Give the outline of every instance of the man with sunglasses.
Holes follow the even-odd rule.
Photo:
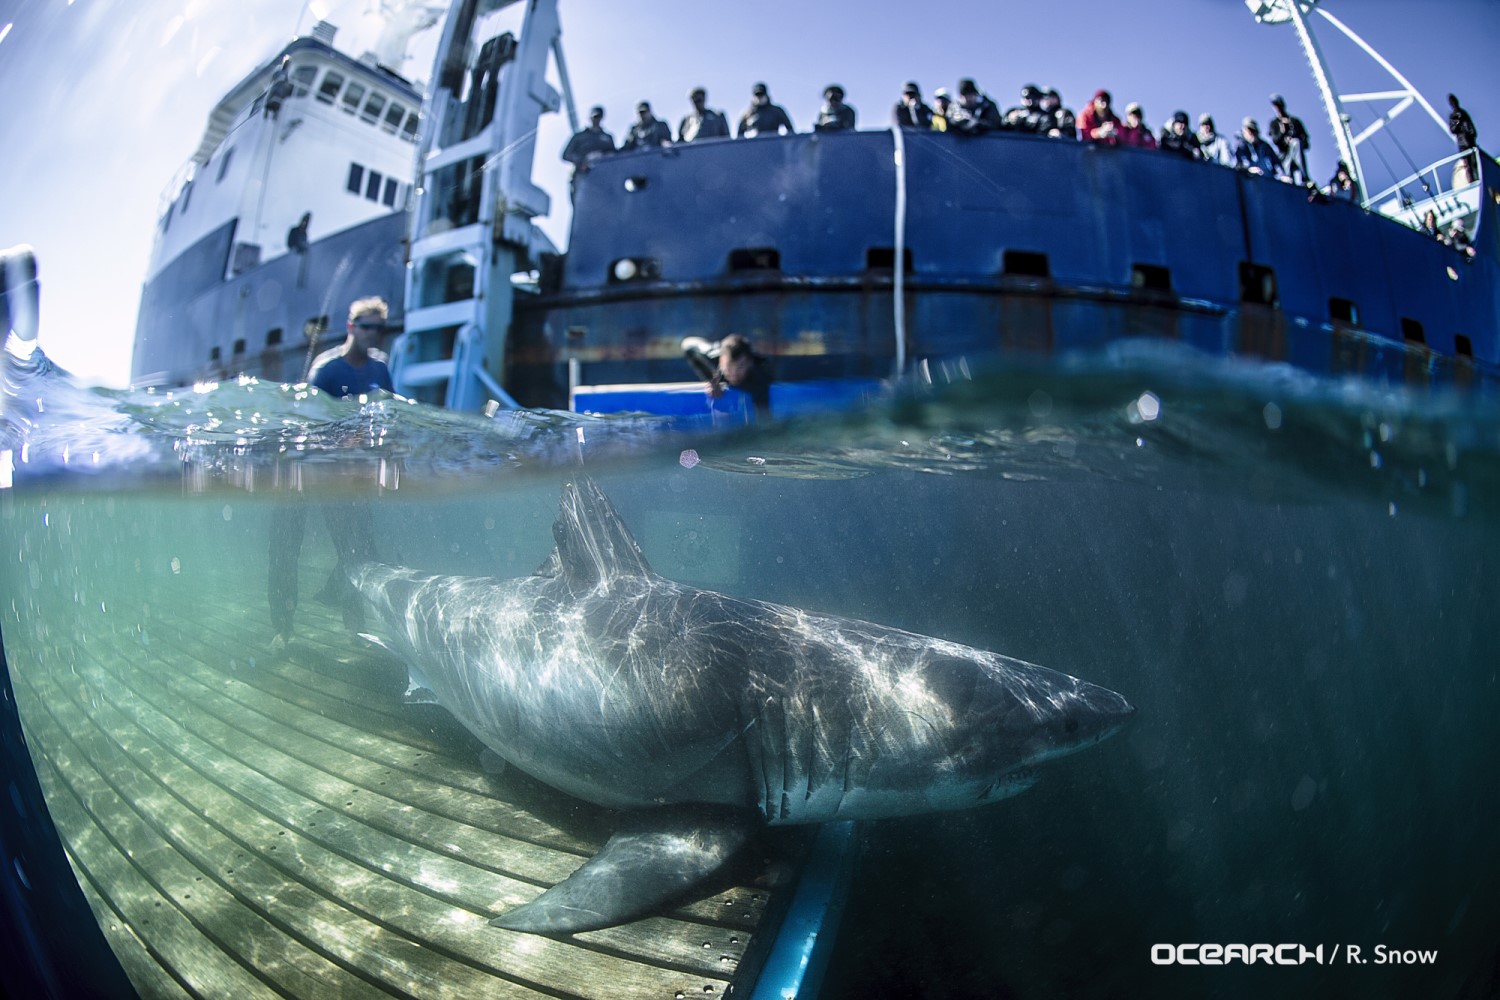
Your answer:
[[[383,355],[373,349],[387,329],[388,305],[383,298],[377,296],[356,300],[350,307],[346,341],[341,347],[320,357],[309,377],[309,382],[318,389],[339,398],[363,394],[375,389],[393,390],[391,376]]]
[[[316,599],[340,610],[347,629],[356,633],[363,625],[362,601],[347,579],[346,566],[375,557],[375,539],[372,513],[367,503],[355,497],[310,503],[299,491],[271,511],[268,559],[268,601],[274,636],[270,647],[273,654],[282,655],[292,639],[294,614],[298,604],[298,562],[309,510],[321,507],[338,561]],[[361,395],[376,389],[392,390],[392,378],[383,357],[373,347],[387,328],[388,305],[383,298],[376,296],[357,300],[350,306],[346,340],[340,347],[325,353],[315,362],[308,382],[337,398]]]

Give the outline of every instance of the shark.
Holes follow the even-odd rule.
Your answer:
[[[609,927],[650,913],[718,873],[750,836],[763,826],[896,817],[981,806],[1014,795],[1037,781],[1037,765],[1094,745],[1121,729],[1135,711],[1122,695],[1063,673],[1001,654],[873,623],[694,588],[656,574],[609,498],[591,478],[581,475],[563,486],[550,555],[533,575],[517,579],[440,575],[374,562],[357,563],[348,574],[381,623],[377,640],[406,662],[409,674],[407,701],[438,703],[502,760],[568,795],[621,812],[619,825],[599,852],[563,881],[490,921],[510,930],[559,935]]]

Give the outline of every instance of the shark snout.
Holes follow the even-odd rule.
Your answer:
[[[1081,681],[1079,688],[1065,713],[1063,725],[1065,732],[1077,748],[1101,741],[1119,731],[1135,713],[1135,709],[1121,694],[1100,686]]]

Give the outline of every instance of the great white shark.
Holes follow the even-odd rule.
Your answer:
[[[1120,729],[1134,710],[1121,695],[1062,673],[993,652],[866,622],[696,589],[656,575],[610,501],[592,480],[582,477],[564,486],[553,533],[557,546],[534,576],[510,580],[429,574],[373,562],[351,568],[351,580],[379,614],[386,644],[409,665],[408,700],[440,703],[492,751],[527,773],[579,799],[628,812],[601,852],[558,885],[490,922],[513,930],[558,934],[602,928],[644,915],[716,872],[758,826],[891,817],[978,806],[1015,794],[1035,782],[1035,765],[1093,745]]]

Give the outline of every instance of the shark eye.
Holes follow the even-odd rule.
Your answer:
[[[1063,728],[1065,732],[1071,734],[1077,731],[1079,724],[1075,716],[1069,715],[1065,720]]]

